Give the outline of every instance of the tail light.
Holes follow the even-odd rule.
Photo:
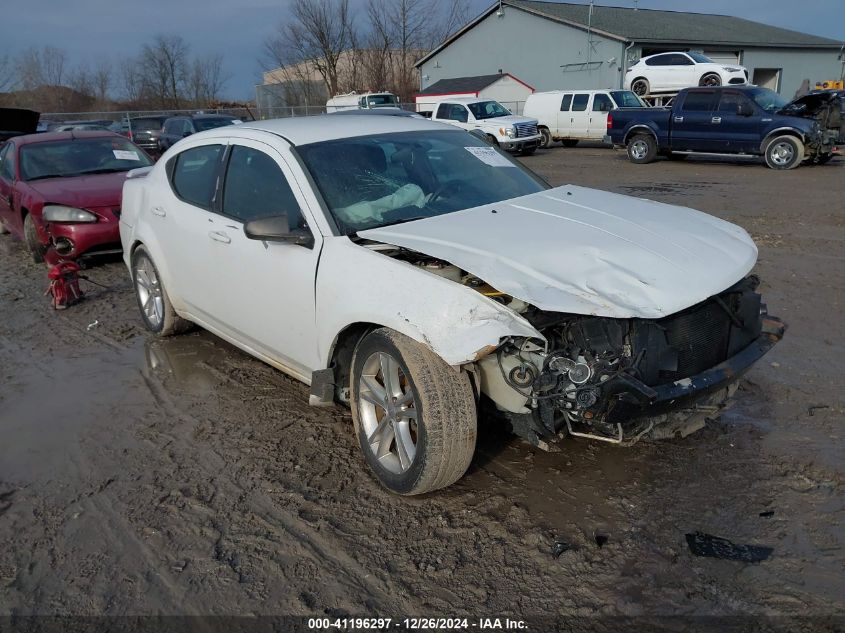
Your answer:
[[[613,117],[611,113],[608,113],[607,120],[607,130],[611,130],[613,126]]]

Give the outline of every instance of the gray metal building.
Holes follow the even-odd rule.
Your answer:
[[[742,64],[748,68],[750,81],[773,89],[788,97],[792,97],[806,78],[812,84],[817,81],[839,79],[843,74],[842,42],[728,16],[681,12],[527,0],[504,0],[495,4],[418,62],[422,90],[444,78],[508,72],[539,90],[616,88],[621,86],[628,66],[640,57],[667,50],[700,51],[717,61]]]

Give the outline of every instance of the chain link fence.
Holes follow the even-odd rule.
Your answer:
[[[236,117],[244,121],[319,115],[326,113],[326,105],[304,105],[302,106],[278,106],[254,108],[243,107],[172,110],[129,110],[125,111],[41,113],[41,121],[45,123],[86,123],[108,125],[146,116],[174,116],[198,114],[222,114]],[[402,109],[413,112],[431,112],[436,106],[437,102],[425,103],[404,103],[399,105]],[[525,102],[501,102],[505,107],[515,114],[521,114]]]

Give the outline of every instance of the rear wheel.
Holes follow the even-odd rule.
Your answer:
[[[34,220],[30,214],[26,214],[23,225],[24,231],[25,242],[32,259],[36,263],[42,263],[47,249],[46,245],[42,243],[37,231]]]
[[[650,89],[650,85],[648,80],[641,77],[634,80],[631,85],[631,90],[637,95],[641,97],[649,95]]]
[[[714,87],[721,86],[722,81],[720,76],[716,73],[708,73],[703,76],[699,82],[699,86],[703,86]]]
[[[627,151],[630,161],[639,164],[645,164],[654,161],[658,150],[656,142],[653,136],[646,134],[637,134],[630,138],[627,144]]]
[[[767,166],[773,169],[784,170],[791,169],[798,166],[802,161],[804,157],[804,145],[798,138],[784,135],[773,139],[767,146],[765,152],[765,159]]]
[[[372,332],[361,341],[354,354],[350,376],[351,408],[355,429],[365,460],[383,486],[396,493],[406,495],[420,494],[448,486],[458,480],[468,468],[474,452],[477,432],[477,414],[473,391],[468,375],[449,366],[431,350],[401,334],[385,327]]]
[[[552,141],[550,132],[547,128],[540,128],[539,131],[541,136],[540,147],[546,150],[550,145]]]
[[[159,336],[165,337],[185,331],[190,328],[191,324],[177,315],[171,303],[158,271],[146,250],[143,246],[138,246],[132,256],[132,275],[137,302],[145,325],[149,330]]]
[[[568,148],[572,148],[578,145],[579,140],[577,139],[565,139],[561,141],[561,142],[563,146]]]

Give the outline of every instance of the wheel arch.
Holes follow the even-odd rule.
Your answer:
[[[773,140],[779,136],[791,136],[795,137],[802,142],[806,144],[806,134],[796,128],[790,127],[780,127],[767,132],[761,143],[760,148],[761,154],[764,154],[768,146]]]
[[[623,139],[623,144],[627,145],[631,137],[640,133],[647,133],[653,137],[654,137],[655,141],[659,143],[659,139],[657,133],[649,126],[645,124],[637,124],[627,130]]]

